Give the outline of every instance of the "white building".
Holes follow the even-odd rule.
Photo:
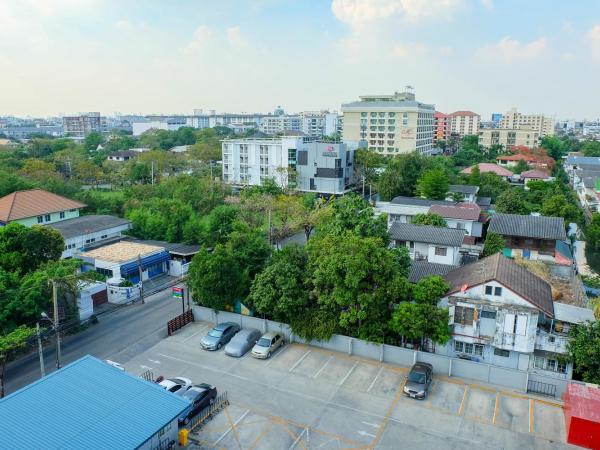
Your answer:
[[[465,235],[464,230],[424,225],[417,225],[406,223],[395,222],[389,229],[389,233],[394,247],[405,246],[408,248],[411,259],[419,261],[427,261],[433,263],[449,265],[459,265],[461,262],[461,256],[460,249],[463,243]]]
[[[547,135],[554,135],[555,131],[554,122],[554,118],[546,117],[542,114],[533,114],[527,115],[518,112],[516,108],[513,108],[503,115],[500,121],[500,128],[512,130],[523,130],[536,132],[540,138]]]
[[[186,126],[186,119],[167,119],[165,120],[153,120],[142,122],[133,122],[131,123],[133,134],[133,136],[139,136],[145,132],[151,129],[162,130],[175,131],[184,126]]]
[[[369,149],[385,155],[393,155],[417,151],[424,154],[430,154],[433,149],[434,127],[434,117],[435,109],[434,105],[426,104],[415,101],[415,96],[413,92],[408,91],[403,93],[396,93],[389,95],[361,96],[359,101],[342,105],[343,119],[343,140],[348,141],[367,140]]]
[[[452,338],[445,346],[437,346],[435,353],[472,360],[509,368],[562,378],[571,379],[573,365],[565,360],[569,329],[572,324],[595,320],[591,310],[553,302],[550,284],[499,253],[450,271],[444,277],[450,288],[447,296],[440,300],[439,306],[448,308],[452,330]]]
[[[288,187],[288,174],[290,170],[295,170],[296,159],[298,150],[306,150],[309,142],[314,142],[315,138],[299,136],[284,137],[277,138],[254,138],[226,139],[222,141],[222,170],[224,182],[237,185],[261,185],[267,179],[273,179],[280,187]]]
[[[259,127],[259,130],[264,133],[270,135],[280,134],[288,132],[302,132],[302,119],[300,116],[290,115],[272,115],[262,117]]]
[[[326,136],[330,136],[334,134],[338,131],[338,114],[334,112],[332,114],[328,111],[307,111],[299,113],[299,116],[301,120],[301,130],[305,135],[317,137]]]
[[[473,135],[478,135],[479,132],[480,116],[472,111],[456,111],[448,115],[449,129],[450,133],[460,136]]]

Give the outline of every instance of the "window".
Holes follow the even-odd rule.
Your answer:
[[[37,216],[37,222],[38,224],[43,223],[43,216]]]
[[[510,352],[507,350],[500,349],[496,348],[494,348],[494,355],[497,356],[504,357],[508,357],[510,356]]]
[[[465,224],[461,222],[457,222],[456,227],[457,229],[461,229],[464,230],[465,228]]]
[[[567,367],[566,363],[557,359],[550,358],[546,358],[542,356],[534,356],[534,367],[539,369],[561,373],[567,373]]]
[[[51,220],[51,216],[52,215],[49,214],[45,215],[45,216],[44,220],[48,222],[49,221]]]
[[[102,234],[101,239],[106,239],[107,237],[107,235],[103,235]]]
[[[493,291],[493,287],[491,286],[485,286],[485,294],[488,295],[492,295]]]
[[[455,341],[454,344],[454,348],[455,352],[457,352],[462,353],[464,349],[464,343],[459,341]]]
[[[480,316],[481,318],[492,319],[496,319],[496,312],[494,311],[490,311],[482,310]]]
[[[515,328],[515,334],[520,335],[526,335],[527,327],[527,316],[522,314],[521,314],[516,317]]]
[[[59,213],[59,217],[62,219],[66,218],[65,217],[65,213],[66,212],[62,211]]]
[[[474,354],[477,356],[483,356],[483,350],[484,346],[480,344],[475,344],[474,347]]]
[[[471,343],[465,343],[464,346],[464,352],[468,354],[472,354],[473,352],[473,344]]]
[[[473,325],[474,308],[470,308],[466,307],[456,306],[454,312],[454,323],[464,325]]]
[[[502,288],[500,287],[495,287],[494,290],[494,295],[497,296],[501,296],[502,294]]]
[[[435,255],[440,256],[446,256],[447,254],[447,248],[445,247],[435,247]]]

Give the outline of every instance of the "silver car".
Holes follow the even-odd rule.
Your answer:
[[[192,386],[192,382],[190,379],[182,377],[174,377],[176,378],[165,379],[160,382],[159,385],[160,386],[169,392],[171,392],[177,395],[182,395]]]
[[[207,335],[203,337],[200,344],[204,350],[219,350],[222,346],[227,344],[236,333],[240,330],[240,326],[231,322],[226,322],[219,324],[209,331]]]
[[[246,328],[248,329],[243,329],[238,332],[225,347],[225,354],[234,357],[241,357],[249,351],[262,335],[258,329]]]
[[[273,332],[268,332],[261,337],[256,343],[253,348],[251,355],[256,358],[261,359],[266,359],[270,357],[272,353],[280,347],[284,345],[283,335],[279,333]]]

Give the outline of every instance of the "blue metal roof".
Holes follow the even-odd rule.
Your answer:
[[[171,260],[170,259],[170,254],[165,251],[159,253],[153,254],[149,256],[141,258],[141,263],[142,269],[145,269],[152,265]],[[138,262],[134,261],[121,266],[120,271],[122,276],[126,276],[138,272]]]
[[[167,392],[155,384],[126,373],[88,355],[0,400],[0,421],[2,425],[0,448],[55,449],[134,449],[140,446],[176,417],[190,405],[186,400]]]

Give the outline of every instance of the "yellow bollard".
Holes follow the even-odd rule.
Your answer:
[[[189,429],[184,428],[180,430],[179,431],[179,445],[184,447],[187,446],[188,442]]]

